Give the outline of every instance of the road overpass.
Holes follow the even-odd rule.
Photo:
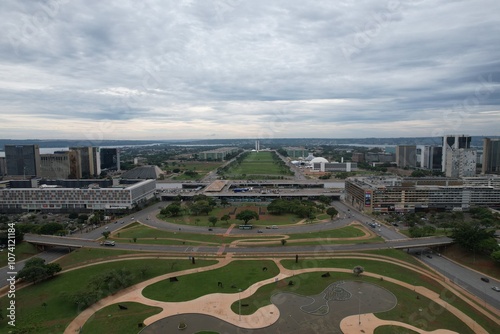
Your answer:
[[[429,237],[431,238],[394,240],[390,242],[362,244],[334,244],[312,245],[304,245],[296,246],[291,243],[286,246],[267,246],[243,246],[233,247],[221,245],[222,246],[188,246],[147,244],[129,243],[118,243],[112,248],[117,249],[141,251],[196,255],[216,255],[222,253],[232,253],[236,255],[255,254],[307,254],[324,252],[353,251],[384,249],[404,249],[419,248],[451,244],[453,240],[447,237]],[[26,234],[24,240],[34,245],[51,246],[62,246],[76,248],[101,248],[100,243],[94,240],[65,237],[59,237],[42,235]]]

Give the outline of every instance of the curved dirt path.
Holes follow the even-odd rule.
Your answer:
[[[280,269],[280,273],[275,277],[255,283],[247,289],[238,293],[218,293],[206,295],[190,301],[182,302],[163,302],[150,299],[142,296],[142,290],[149,285],[173,276],[178,276],[220,268],[234,260],[230,257],[226,257],[213,266],[191,269],[156,277],[123,290],[116,294],[103,299],[85,310],[76,317],[66,329],[64,333],[73,333],[78,332],[92,315],[99,310],[109,305],[129,301],[136,302],[151,306],[160,307],[163,311],[144,320],[144,324],[148,325],[158,320],[169,316],[186,313],[197,313],[209,315],[231,323],[241,328],[254,329],[265,327],[275,323],[280,318],[279,310],[273,303],[260,309],[252,315],[240,316],[231,310],[231,305],[238,300],[251,296],[260,287],[267,284],[303,273],[323,271],[352,273],[350,269],[330,268],[312,268],[297,270],[292,270],[284,268],[279,259],[272,259]],[[476,322],[454,306],[441,299],[440,295],[422,286],[416,286],[388,277],[373,273],[365,272],[364,275],[377,278],[383,277],[383,279],[407,288],[427,297],[435,303],[442,306],[459,318],[478,334],[488,333]],[[341,321],[342,330],[349,333],[356,328],[364,333],[372,333],[376,327],[389,324],[403,326],[398,322],[392,322],[379,319],[373,315],[367,314],[362,317],[367,320],[359,325],[357,316],[350,316]],[[419,268],[424,275],[430,276],[428,272]],[[458,292],[450,286],[446,286],[451,291]],[[450,331],[440,331],[440,333],[454,333]],[[385,260],[394,262],[393,258]],[[431,332],[419,331],[422,333],[433,333]],[[440,284],[448,285],[445,281]]]

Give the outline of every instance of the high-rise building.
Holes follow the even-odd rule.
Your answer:
[[[49,179],[72,179],[81,178],[81,173],[77,151],[60,151],[53,154],[41,154],[41,177]]]
[[[100,172],[101,172],[100,167],[100,153],[98,147],[69,147],[70,151],[74,151],[78,152],[78,157],[80,165],[81,175],[82,178],[90,178],[95,176],[99,176]]]
[[[442,160],[442,171],[446,173],[446,166],[448,151],[456,149],[469,149],[471,141],[471,136],[465,135],[447,135],[443,137]]]
[[[416,146],[414,145],[400,145],[396,146],[396,163],[398,167],[403,168],[408,167],[412,168],[416,167]]]
[[[438,146],[422,145],[417,145],[416,153],[417,165],[421,168],[432,170],[442,170],[442,147]]]
[[[100,148],[100,164],[101,170],[120,170],[120,153],[118,148]]]
[[[500,174],[500,138],[493,139],[489,138],[484,138],[483,141],[482,171],[480,172],[483,174]]]
[[[5,157],[0,157],[0,177],[7,174],[6,159]]]
[[[442,171],[443,160],[442,159],[442,150],[443,150],[442,146],[431,146],[430,148],[429,161],[429,169]]]
[[[38,145],[5,145],[5,153],[7,172],[8,175],[17,176],[40,176],[40,153]]]
[[[456,149],[448,150],[447,154],[445,176],[455,178],[470,177],[476,175],[477,154],[477,150],[473,149],[462,149]]]

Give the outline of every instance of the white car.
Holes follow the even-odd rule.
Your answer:
[[[495,291],[500,292],[500,287],[494,286],[491,288]]]

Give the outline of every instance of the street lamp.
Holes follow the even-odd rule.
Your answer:
[[[239,321],[241,321],[241,296],[240,298],[241,289],[238,289],[239,305]]]
[[[361,325],[361,313],[360,308],[361,302],[360,304],[362,292],[360,291],[358,291],[359,296],[358,297],[358,317],[359,325]]]

